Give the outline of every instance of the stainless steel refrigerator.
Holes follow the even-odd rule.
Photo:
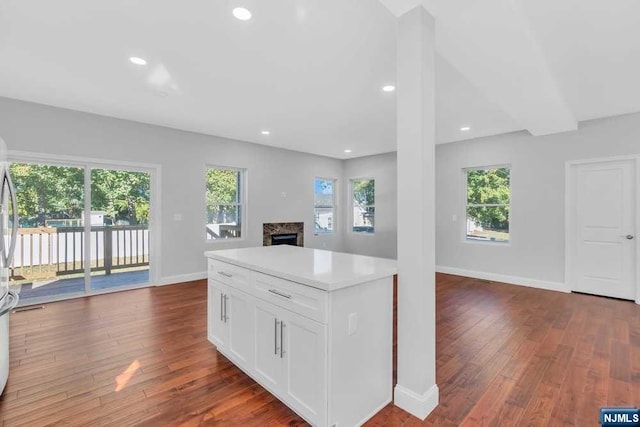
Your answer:
[[[16,242],[18,227],[18,217],[16,196],[9,172],[9,165],[7,161],[7,148],[4,140],[0,137],[0,176],[2,180],[0,191],[0,395],[4,390],[9,372],[9,315],[18,303],[18,295],[14,292],[9,290],[9,270],[12,260]]]

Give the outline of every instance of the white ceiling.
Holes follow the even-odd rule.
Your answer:
[[[192,0],[185,2],[162,0],[0,0],[0,96],[297,150],[339,158],[356,157],[395,150],[395,94],[381,92],[382,85],[395,82],[395,13],[417,0]],[[424,5],[436,18],[437,55],[436,68],[436,104],[437,142],[442,143],[525,129],[536,135],[576,129],[576,121],[640,111],[640,0],[565,0],[424,0]],[[251,21],[238,21],[230,11],[241,4],[253,12]],[[127,61],[131,55],[146,58],[147,66],[136,66]],[[470,132],[459,131],[461,126],[471,126]],[[272,132],[268,137],[260,134],[265,128]]]

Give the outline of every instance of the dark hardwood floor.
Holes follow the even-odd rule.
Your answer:
[[[11,314],[11,376],[0,402],[0,425],[49,425],[221,425],[298,426],[306,423],[215,351],[206,338],[206,281],[138,290],[49,304],[43,309]],[[640,308],[633,303],[578,294],[566,294],[487,282],[455,276],[437,275],[437,380],[440,390],[440,406],[423,422],[389,404],[366,425],[374,426],[455,425],[477,426],[502,425],[554,425],[597,426],[599,406],[640,404]]]

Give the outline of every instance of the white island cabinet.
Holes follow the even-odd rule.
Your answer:
[[[392,308],[393,276],[396,272],[396,262],[391,260],[283,245],[212,251],[205,252],[208,259],[208,338],[219,351],[313,426],[349,427],[361,425],[392,400]]]

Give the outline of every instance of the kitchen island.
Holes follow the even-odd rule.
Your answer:
[[[348,426],[361,425],[392,400],[392,304],[393,276],[396,272],[396,262],[392,260],[283,245],[211,251],[205,252],[208,262],[208,338],[221,353],[311,424],[317,426]]]

